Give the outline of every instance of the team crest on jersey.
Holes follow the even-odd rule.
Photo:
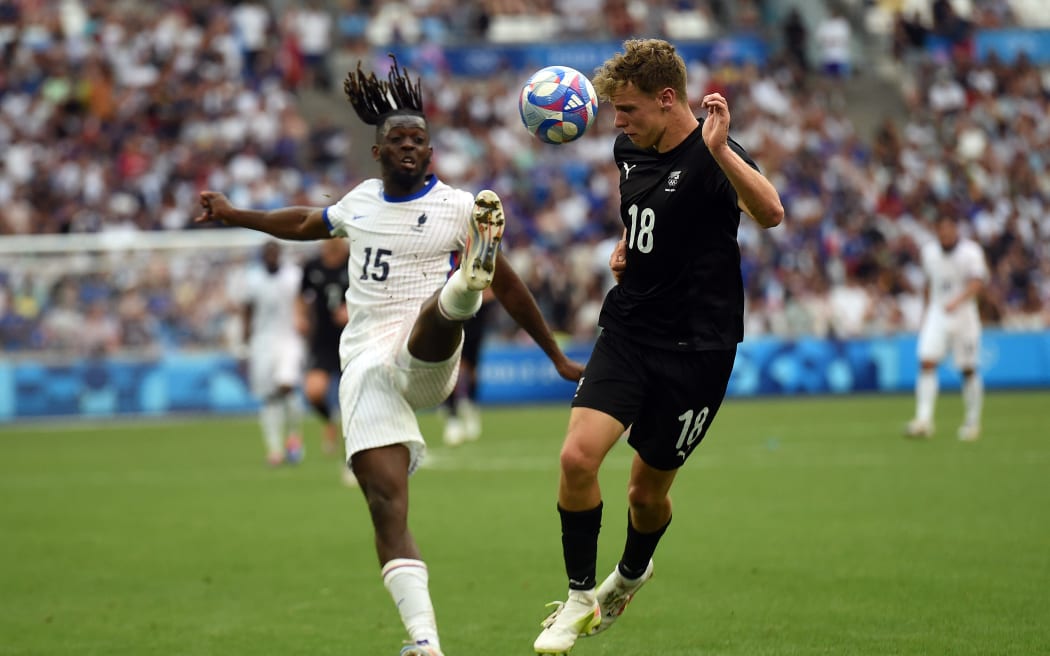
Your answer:
[[[678,170],[671,172],[667,179],[665,191],[670,192],[675,191],[680,180],[682,176],[683,172],[682,170]]]
[[[410,229],[417,232],[422,232],[424,224],[426,223],[428,217],[425,212],[417,218],[417,224]]]

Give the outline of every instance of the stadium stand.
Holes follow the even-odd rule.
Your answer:
[[[229,302],[219,281],[234,274],[248,249],[205,254],[192,246],[199,230],[190,225],[199,189],[223,189],[240,205],[327,204],[373,170],[360,145],[370,134],[349,130],[348,109],[337,92],[343,73],[360,58],[381,63],[389,46],[410,44],[437,57],[442,45],[595,38],[615,40],[636,33],[675,36],[669,24],[700,38],[717,38],[747,30],[761,31],[773,47],[765,65],[691,60],[691,85],[726,92],[733,104],[733,129],[782,193],[788,217],[781,229],[764,233],[742,222],[741,243],[748,294],[748,334],[839,336],[916,330],[919,310],[917,251],[937,211],[958,214],[986,249],[994,277],[981,306],[987,323],[1013,329],[1050,326],[1050,64],[1023,55],[1012,59],[977,52],[974,33],[987,28],[1041,27],[1047,16],[1027,0],[840,3],[853,27],[855,52],[863,53],[850,79],[832,79],[788,56],[782,29],[787,16],[768,2],[608,2],[499,0],[476,3],[419,2],[172,2],[141,4],[95,0],[0,3],[0,344],[10,353],[74,353],[167,348],[224,348]],[[583,341],[593,336],[595,309],[609,283],[605,254],[620,230],[615,214],[617,171],[608,158],[615,132],[607,112],[581,146],[550,148],[532,140],[518,124],[516,90],[527,71],[507,69],[482,79],[455,75],[435,64],[423,79],[436,141],[438,175],[459,186],[497,189],[514,219],[506,236],[508,255],[529,284],[554,327]],[[849,95],[888,69],[897,97],[856,108]],[[803,2],[796,46],[811,51],[824,4]],[[125,246],[91,251],[84,240],[63,235],[102,235]],[[518,339],[507,321],[497,321],[495,329],[506,341]],[[950,48],[930,48],[933,37],[949,38]],[[160,244],[174,234],[186,250]],[[12,240],[34,235],[51,236],[48,242]]]

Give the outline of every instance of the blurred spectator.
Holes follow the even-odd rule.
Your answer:
[[[931,7],[933,24],[932,31],[939,36],[944,38],[954,47],[962,46],[970,39],[972,27],[971,22],[958,14],[951,0],[933,0]]]
[[[260,61],[262,53],[266,49],[272,24],[272,18],[268,7],[264,4],[247,0],[243,0],[235,3],[230,15],[233,34],[241,49],[244,57],[243,71],[245,76],[249,79],[249,83],[253,83],[260,72]]]
[[[808,71],[810,67],[808,50],[809,46],[808,37],[808,29],[797,6],[790,9],[783,23],[782,28],[785,52],[789,60],[804,71]]]
[[[916,53],[921,53],[926,46],[928,30],[923,23],[919,12],[915,12],[908,16],[902,11],[897,11],[894,17],[892,40],[892,50],[894,58],[899,61],[907,60],[911,62]]]
[[[422,32],[420,21],[410,6],[399,2],[382,2],[368,22],[366,30],[368,41],[375,46],[380,46],[397,43],[416,43],[420,40]]]
[[[605,0],[605,4],[603,14],[605,18],[605,28],[611,37],[617,39],[625,39],[637,35],[641,32],[644,23],[639,11],[635,8],[636,3],[625,0]]]
[[[822,71],[825,76],[834,79],[850,77],[851,71],[853,40],[852,29],[848,20],[837,6],[832,4],[827,15],[818,25],[815,36]]]
[[[297,51],[301,57],[305,75],[305,83],[318,89],[331,90],[333,81],[328,64],[327,57],[332,45],[332,38],[334,30],[334,20],[332,14],[321,6],[320,0],[307,0],[302,6],[294,5],[285,15],[289,37],[294,40]]]
[[[685,0],[681,0],[664,11],[662,21],[663,33],[671,40],[701,40],[711,38],[716,32],[715,22],[708,8],[701,3]]]

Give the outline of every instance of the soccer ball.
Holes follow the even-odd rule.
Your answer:
[[[564,66],[548,66],[534,73],[523,86],[519,99],[519,110],[524,126],[535,136],[548,144],[563,144],[579,138],[593,122],[597,114],[598,106],[597,96],[589,79],[577,70]]]

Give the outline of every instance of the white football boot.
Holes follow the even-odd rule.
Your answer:
[[[932,438],[934,434],[934,428],[931,423],[917,419],[912,419],[907,425],[904,432],[905,437],[916,439],[925,439]]]
[[[505,218],[501,202],[497,194],[490,190],[482,190],[476,196],[462,261],[460,267],[466,277],[467,287],[472,290],[483,290],[491,284],[495,268],[496,260],[505,225]]]
[[[960,441],[965,441],[969,442],[976,441],[980,436],[980,428],[979,424],[967,423],[959,427],[957,436]]]
[[[601,622],[587,635],[594,635],[608,629],[622,614],[639,589],[652,577],[654,568],[652,559],[650,560],[643,574],[638,579],[625,579],[619,571],[619,567],[614,567],[613,572],[597,587],[596,598],[601,610]]]
[[[601,612],[594,591],[569,590],[567,602],[557,601],[547,605],[557,607],[541,624],[545,628],[534,642],[535,654],[565,656],[570,652],[578,637],[592,632],[601,620]]]
[[[463,423],[465,434],[466,441],[475,441],[480,438],[482,430],[482,421],[480,407],[469,399],[465,399],[460,402],[459,414],[463,419]]]
[[[425,640],[407,644],[400,651],[399,656],[443,656],[442,652],[436,647],[430,644]]]
[[[451,415],[446,417],[443,432],[443,441],[446,446],[457,446],[463,443],[467,438],[464,420],[457,415]]]

